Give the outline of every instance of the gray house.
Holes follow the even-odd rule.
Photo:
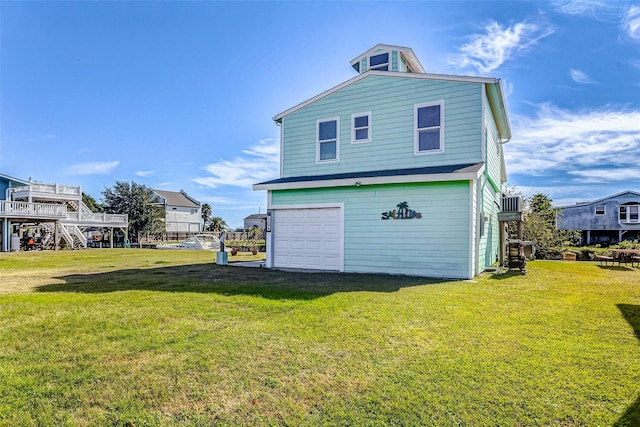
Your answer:
[[[247,230],[253,227],[256,227],[263,231],[266,230],[266,226],[267,216],[266,214],[252,214],[244,218],[243,223],[244,221],[244,229]]]
[[[560,207],[557,219],[557,228],[565,230],[582,230],[582,244],[588,244],[615,243],[624,240],[640,240],[640,192],[626,191],[589,202],[581,202],[571,206]]]
[[[203,227],[202,220],[202,212],[200,203],[191,197],[184,191],[177,192],[153,189],[152,191],[159,197],[164,206],[166,229],[166,233],[178,236],[185,236],[185,233],[196,233],[201,232]]]

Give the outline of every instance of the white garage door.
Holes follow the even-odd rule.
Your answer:
[[[274,267],[330,270],[341,270],[341,249],[342,245],[341,232],[341,208],[314,208],[312,209],[286,209],[274,211],[273,231],[274,247]]]

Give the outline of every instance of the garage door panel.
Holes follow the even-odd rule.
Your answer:
[[[303,210],[291,210],[290,213],[290,219],[304,220],[305,216],[305,211]]]
[[[334,220],[338,221],[340,216],[340,212],[339,209],[328,209],[323,212],[323,218],[326,220]]]
[[[334,270],[341,270],[341,222],[342,216],[340,208],[313,208],[311,209],[287,209],[274,211],[274,228],[273,232],[274,248],[274,266],[286,268],[300,268]]]
[[[314,234],[318,235],[322,233],[322,228],[321,224],[308,224],[307,229],[307,234]]]
[[[292,234],[303,234],[305,231],[305,225],[303,224],[291,224],[289,229],[289,233]]]
[[[295,250],[304,250],[306,245],[304,240],[291,240],[290,249]]]

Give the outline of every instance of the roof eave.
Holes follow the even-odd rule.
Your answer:
[[[504,96],[500,79],[494,79],[494,82],[490,82],[486,83],[486,91],[488,99],[500,137],[505,143],[509,141],[512,136],[510,122],[506,106],[506,102]]]
[[[414,183],[461,181],[478,180],[485,167],[481,167],[478,171],[430,174],[403,175],[391,176],[345,178],[326,180],[317,180],[301,181],[281,183],[259,183],[253,185],[253,190],[280,190],[303,189],[312,189],[316,188],[360,186],[387,184]]]

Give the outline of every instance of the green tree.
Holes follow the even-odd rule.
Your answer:
[[[225,221],[221,217],[217,216],[216,217],[212,217],[210,223],[208,231],[218,232],[225,231],[229,228]]]
[[[98,203],[92,196],[83,192],[82,195],[82,202],[93,212],[103,212],[104,208],[103,208],[102,204]]]
[[[159,224],[164,223],[164,213],[158,197],[149,187],[132,182],[118,182],[111,188],[105,188],[102,193],[103,195],[105,212],[112,213],[127,214],[129,222],[128,237],[130,241],[138,241],[139,234],[144,233],[156,233],[160,227]]]
[[[556,228],[556,218],[558,214],[558,209],[553,207],[552,200],[546,195],[539,193],[530,198],[525,198],[524,203],[525,206],[523,214],[524,219],[523,230],[523,234],[524,240],[533,241],[536,245],[538,257],[546,258],[552,250],[560,250],[562,246],[569,245],[576,245],[580,238],[580,231],[574,230],[563,230]]]
[[[212,214],[212,208],[208,203],[204,203],[201,207],[202,216],[203,222],[203,229],[204,231],[208,231],[210,226]]]

